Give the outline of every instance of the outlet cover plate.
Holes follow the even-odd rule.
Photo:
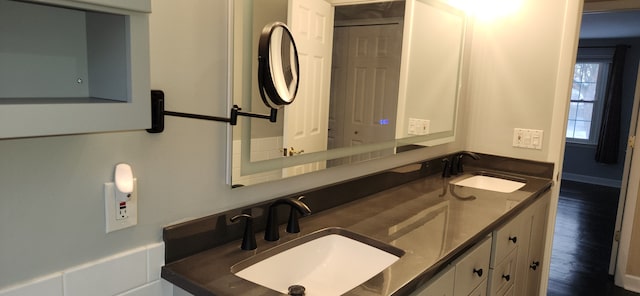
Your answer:
[[[120,209],[119,201],[116,201],[116,190],[114,182],[104,183],[105,213],[106,228],[105,229],[107,233],[137,225],[137,181],[134,177],[134,188],[129,199],[126,203],[126,209]],[[122,211],[126,211],[124,215]]]

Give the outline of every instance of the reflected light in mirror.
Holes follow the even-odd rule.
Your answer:
[[[464,11],[469,15],[474,17],[479,20],[484,21],[489,21],[515,14],[522,6],[522,0],[487,0],[483,1],[471,0],[448,0],[448,3],[453,6]]]

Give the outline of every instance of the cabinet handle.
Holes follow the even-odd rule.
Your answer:
[[[508,239],[510,241],[511,241],[515,244],[517,241],[517,237],[515,236],[511,237],[510,235]]]
[[[475,269],[474,267],[473,272],[474,273],[475,273],[480,277],[482,277],[483,273],[483,269],[482,268],[478,269]]]
[[[510,275],[502,275],[502,278],[506,280],[508,283],[510,280]]]
[[[530,266],[531,269],[535,271],[539,265],[541,263],[538,261],[533,261],[531,265]]]

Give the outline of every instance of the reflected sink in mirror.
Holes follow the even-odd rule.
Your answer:
[[[320,295],[341,295],[365,282],[384,270],[404,255],[404,251],[395,247],[341,228],[328,228],[310,234],[270,249],[233,266],[230,270],[240,277],[255,283],[288,295],[290,286],[297,285],[305,287],[305,295],[309,296]]]
[[[451,184],[459,186],[468,187],[498,192],[505,193],[511,193],[521,188],[527,184],[523,181],[518,181],[510,180],[506,178],[502,178],[497,176],[480,175],[476,175],[464,179],[451,182]]]

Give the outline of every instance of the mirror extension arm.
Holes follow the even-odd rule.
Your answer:
[[[228,118],[213,116],[186,113],[170,111],[166,111],[164,107],[164,92],[161,90],[151,90],[151,106],[152,110],[151,114],[152,120],[152,125],[150,129],[146,129],[148,133],[161,133],[164,129],[164,115],[198,119],[214,121],[227,122],[232,125],[237,125],[237,116],[242,116],[267,119],[271,122],[276,122],[277,118],[277,109],[271,108],[271,111],[269,115],[256,114],[244,112],[241,112],[241,108],[236,105],[233,106],[230,112],[230,117]]]

